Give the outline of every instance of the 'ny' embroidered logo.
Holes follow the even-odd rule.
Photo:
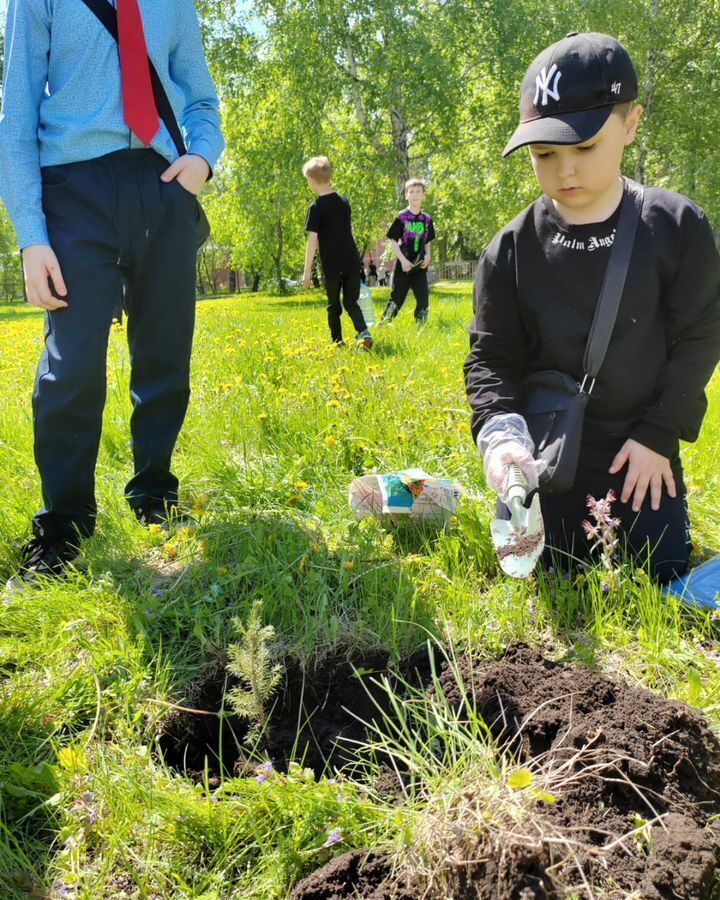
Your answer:
[[[542,96],[541,105],[545,106],[548,102],[548,96],[552,97],[554,100],[559,101],[558,84],[562,73],[557,69],[557,65],[554,62],[549,71],[546,71],[546,67],[542,68],[540,74],[536,76],[536,90],[533,103],[536,107],[540,92],[542,91]],[[550,85],[554,75],[552,87]]]

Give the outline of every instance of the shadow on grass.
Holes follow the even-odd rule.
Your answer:
[[[29,304],[24,302],[19,302],[14,304],[0,304],[0,323],[27,319],[29,317],[43,315],[44,311]]]
[[[418,596],[410,568],[392,556],[380,557],[377,543],[369,539],[350,548],[329,546],[318,527],[304,523],[288,511],[246,512],[233,521],[208,521],[199,527],[194,537],[158,544],[147,557],[132,559],[97,559],[99,569],[109,574],[124,604],[129,636],[143,640],[145,658],[156,662],[161,654],[172,688],[185,686],[209,660],[223,656],[228,643],[237,639],[233,618],[246,619],[254,600],[263,601],[263,621],[274,626],[282,656],[293,656],[305,662],[325,656],[339,646],[384,650],[398,659],[425,642],[424,629],[433,629],[433,611]]]

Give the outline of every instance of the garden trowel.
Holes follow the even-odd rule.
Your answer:
[[[533,571],[545,546],[545,534],[538,493],[534,493],[530,501],[526,506],[529,486],[527,478],[517,465],[510,466],[507,496],[507,504],[511,515],[509,520],[496,519],[491,524],[491,534],[502,571],[514,578],[527,578]]]

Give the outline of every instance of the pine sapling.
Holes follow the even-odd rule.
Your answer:
[[[253,605],[246,624],[237,618],[233,618],[233,624],[241,639],[239,643],[229,645],[227,670],[240,680],[240,684],[227,693],[227,698],[235,713],[241,718],[250,721],[250,728],[245,739],[247,743],[253,743],[262,734],[268,732],[268,720],[267,705],[280,681],[282,669],[280,665],[273,665],[268,645],[275,638],[275,631],[272,625],[262,626],[262,601],[257,600]]]

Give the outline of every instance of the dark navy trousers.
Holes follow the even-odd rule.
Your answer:
[[[44,208],[51,246],[57,255],[68,291],[68,307],[46,314],[46,347],[38,366],[33,401],[36,463],[40,472],[44,505],[33,520],[35,535],[52,539],[90,536],[94,530],[97,511],[94,478],[106,393],[106,361],[109,333],[114,312],[123,304],[127,314],[127,332],[131,364],[131,430],[134,473],[126,488],[126,500],[135,510],[149,501],[177,501],[178,481],[171,471],[171,457],[189,402],[190,363],[195,311],[196,227],[199,215],[198,200],[175,181],[166,184],[159,179],[169,163],[152,150],[123,150],[89,161],[45,167],[42,171]]]

